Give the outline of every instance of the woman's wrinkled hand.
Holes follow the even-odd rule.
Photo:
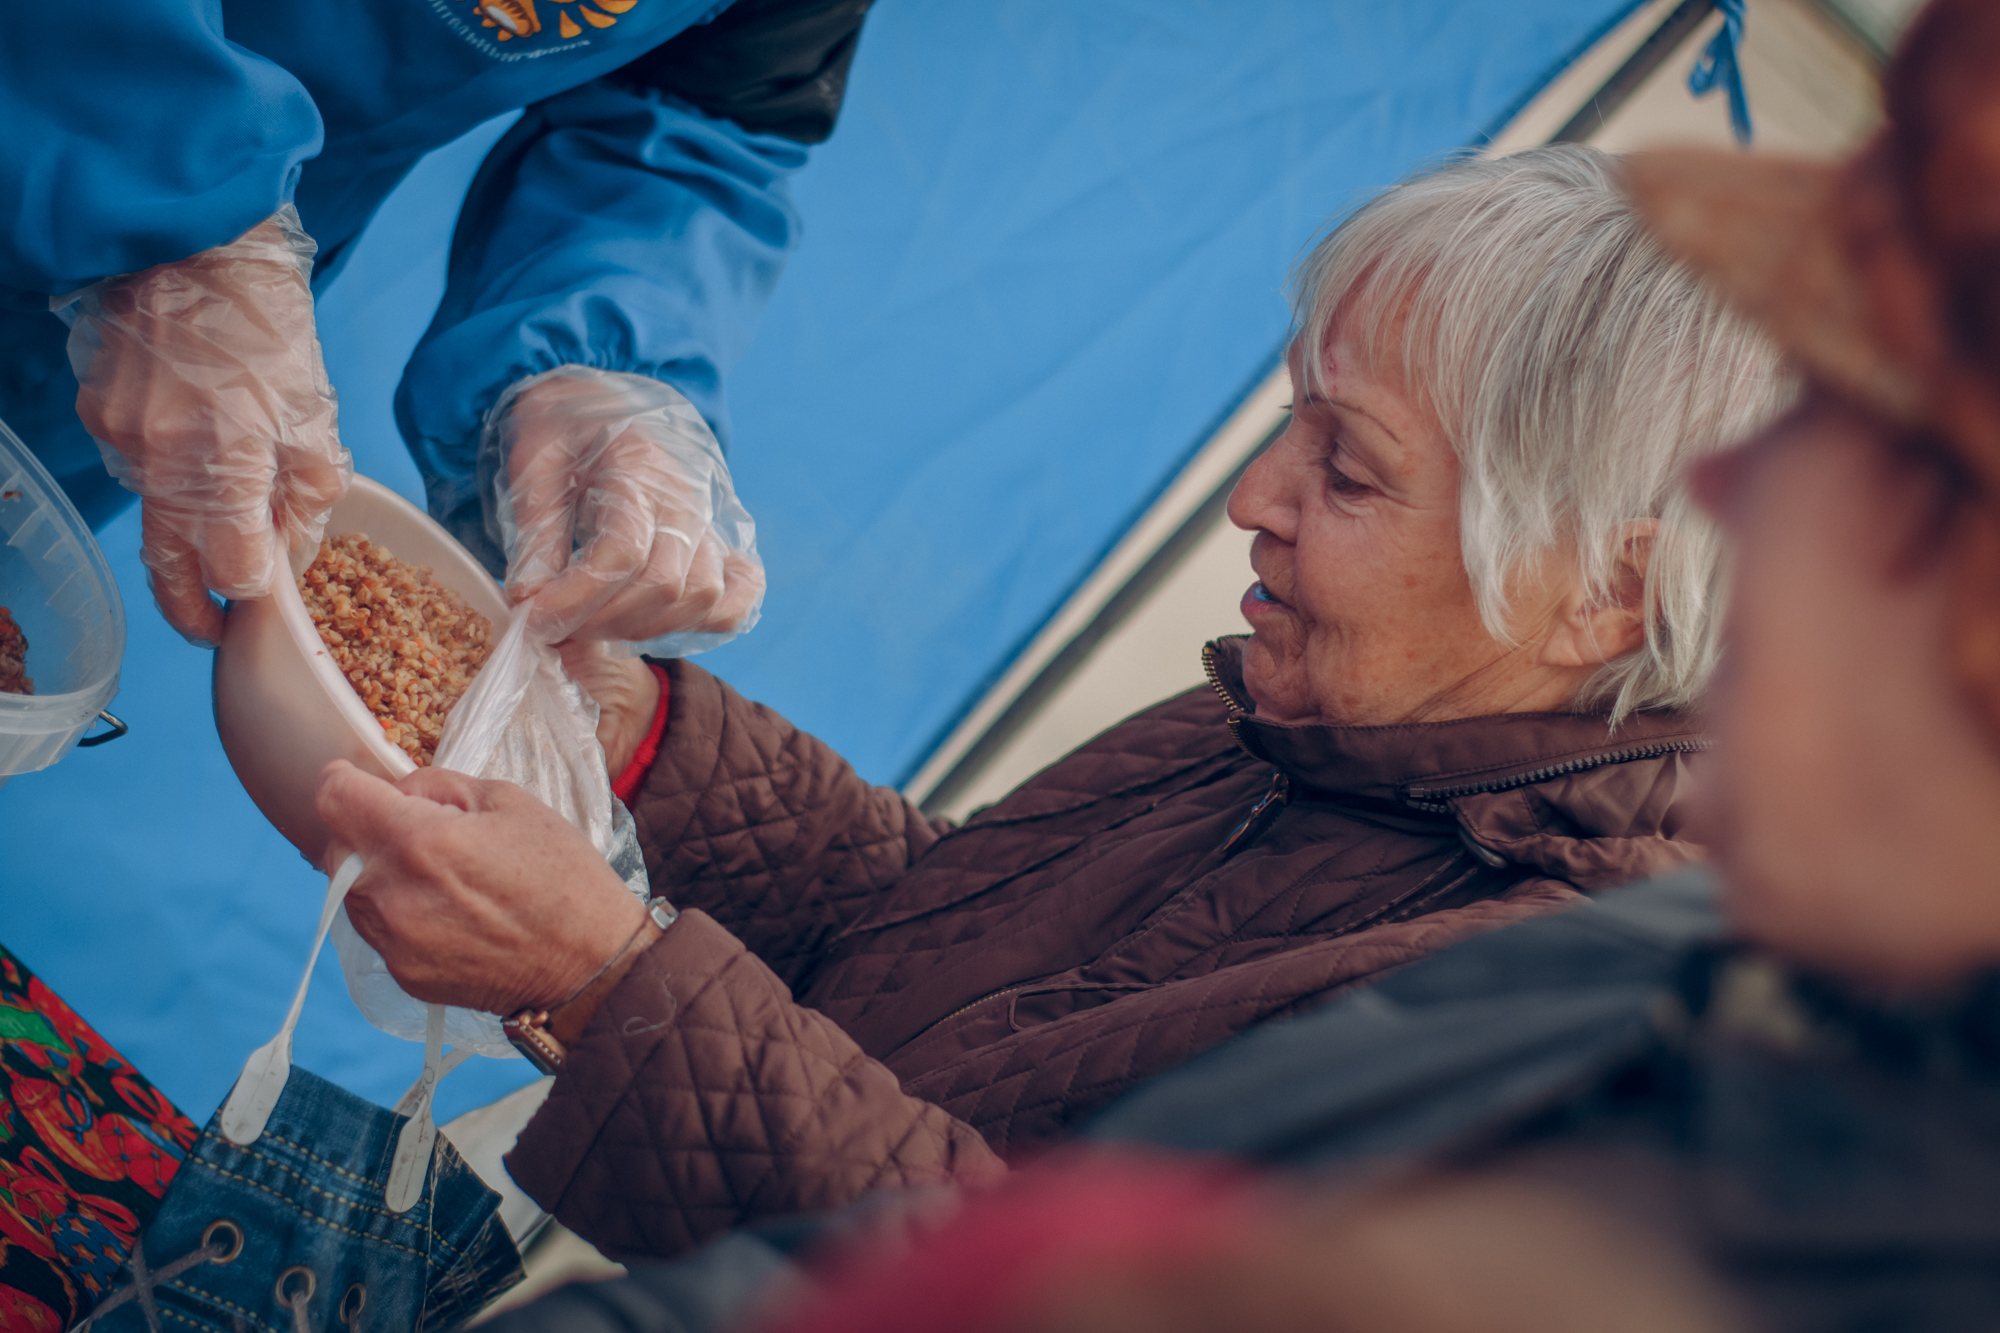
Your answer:
[[[393,784],[337,760],[323,770],[316,808],[335,835],[326,855],[329,868],[358,851],[366,867],[345,901],[355,931],[380,953],[396,983],[418,1000],[507,1015],[525,1008],[554,1008],[586,984],[639,930],[645,910],[589,842],[561,816],[509,782],[482,780],[432,768],[419,769]]]
[[[596,736],[605,755],[608,773],[614,783],[630,763],[651,727],[660,699],[660,679],[646,663],[635,657],[614,657],[604,642],[571,640],[557,646],[566,672],[600,706]]]

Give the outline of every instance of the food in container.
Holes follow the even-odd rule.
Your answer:
[[[345,674],[312,618],[296,579],[281,579],[268,597],[230,603],[214,670],[214,701],[218,733],[238,778],[261,811],[309,860],[320,865],[330,835],[314,809],[320,771],[330,759],[345,758],[368,772],[393,781],[415,770],[418,761],[393,741]],[[509,608],[498,584],[461,545],[420,509],[365,476],[356,476],[345,496],[334,506],[325,530],[336,538],[359,533],[401,562],[422,567],[495,627],[505,624]]]
[[[33,680],[26,675],[25,658],[28,646],[25,635],[7,607],[0,605],[0,693],[33,695]]]
[[[33,679],[33,693],[0,689],[0,785],[10,776],[38,771],[64,759],[97,721],[118,692],[126,629],[122,599],[104,555],[84,521],[53,478],[16,435],[0,423],[0,603],[23,643],[21,675]]]
[[[335,664],[382,726],[387,737],[421,767],[430,764],[449,713],[491,650],[492,622],[470,608],[460,594],[439,582],[428,569],[402,560],[361,532],[326,537],[316,558],[297,581],[306,609]]]

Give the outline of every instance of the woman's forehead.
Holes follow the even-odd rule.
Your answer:
[[[1374,417],[1397,437],[1441,432],[1436,415],[1424,394],[1412,392],[1401,359],[1393,354],[1393,340],[1369,336],[1368,328],[1340,322],[1330,325],[1321,340],[1314,363],[1308,367],[1303,337],[1295,338],[1288,351],[1287,364],[1293,379],[1295,400],[1326,403]]]
[[[1311,363],[1307,362],[1310,329],[1296,334],[1288,350],[1288,362],[1296,383],[1302,370],[1307,373],[1307,389],[1328,396],[1337,396],[1334,384],[1374,386],[1415,402],[1427,399],[1422,375],[1412,372],[1406,338],[1411,307],[1410,298],[1390,301],[1358,294],[1342,301],[1319,331]]]

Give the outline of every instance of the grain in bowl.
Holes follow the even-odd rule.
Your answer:
[[[449,711],[456,704],[491,651],[491,623],[425,568],[402,560],[361,532],[326,537],[316,558],[298,580],[300,593],[317,632],[343,675],[382,726],[386,737],[421,767],[431,763]]]

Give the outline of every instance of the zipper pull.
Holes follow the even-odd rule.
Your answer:
[[[1281,771],[1275,773],[1265,794],[1252,808],[1246,817],[1230,834],[1221,847],[1221,855],[1226,859],[1261,836],[1275,820],[1288,801],[1290,785],[1288,776]]]
[[[1477,860],[1490,868],[1497,869],[1511,864],[1508,859],[1479,842],[1465,825],[1460,823],[1457,830],[1458,839],[1467,851]]]

